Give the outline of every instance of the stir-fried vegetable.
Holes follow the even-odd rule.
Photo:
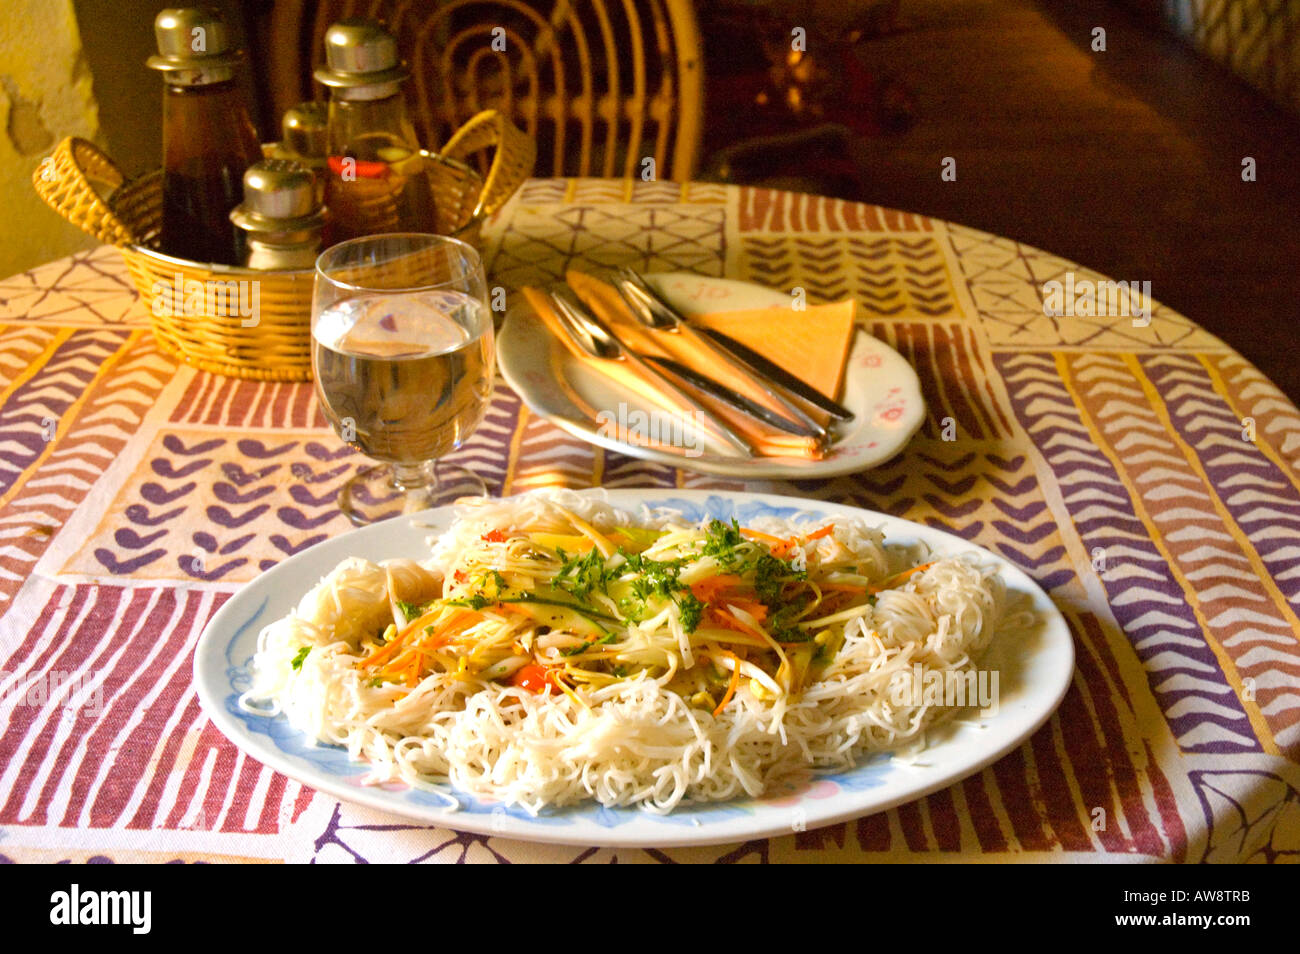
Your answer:
[[[573,533],[524,527],[493,529],[461,553],[446,582],[442,597],[421,605],[395,604],[407,624],[390,626],[366,645],[359,667],[372,677],[371,685],[414,687],[431,672],[451,673],[465,679],[493,680],[529,691],[573,693],[578,686],[601,687],[623,679],[661,679],[694,705],[719,714],[733,701],[745,679],[754,695],[766,699],[797,694],[833,659],[849,621],[870,611],[877,593],[925,567],[874,582],[852,563],[851,550],[835,544],[830,524],[802,536],[779,537],[718,520],[703,528],[660,530],[632,527],[602,530],[568,513]]]

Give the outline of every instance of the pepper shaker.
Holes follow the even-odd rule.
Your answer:
[[[318,199],[315,178],[310,170],[294,160],[266,159],[252,165],[243,176],[244,202],[230,214],[231,222],[245,234],[246,255],[244,265],[253,270],[312,268],[320,251],[325,212]]]

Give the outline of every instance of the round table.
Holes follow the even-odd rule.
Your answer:
[[[740,845],[653,851],[535,845],[424,827],[326,798],[244,756],[203,717],[191,683],[192,650],[206,621],[239,586],[279,560],[349,528],[335,506],[335,489],[358,462],[324,425],[310,385],[234,380],[179,366],[157,349],[117,251],[103,247],[0,282],[0,855],[18,861],[215,859],[500,861],[639,860],[1295,860],[1300,851],[1300,547],[1300,413],[1268,380],[1214,336],[1156,303],[1147,315],[1093,316],[1082,297],[1054,295],[1056,281],[1079,290],[1103,277],[1017,242],[913,214],[815,196],[710,184],[551,179],[530,181],[488,229],[491,282],[510,288],[560,278],[566,267],[629,264],[643,271],[686,270],[805,290],[812,301],[856,297],[867,328],[915,364],[929,408],[929,420],[900,457],[865,473],[824,481],[744,482],[673,470],[583,444],[532,413],[501,383],[482,428],[460,453],[502,495],[545,486],[741,487],[846,502],[949,530],[1016,563],[1048,590],[1074,631],[1078,667],[1061,709],[1026,744],[982,772],[914,803],[848,823]]]

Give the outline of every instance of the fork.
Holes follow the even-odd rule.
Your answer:
[[[690,326],[651,291],[638,274],[624,267],[620,268],[614,286],[635,318],[644,325],[655,330],[688,338],[704,349],[715,359],[722,362],[759,388],[765,396],[776,403],[784,413],[774,412],[782,429],[824,443],[830,439],[828,431],[800,409],[784,398],[766,379],[744,366],[722,347]]]
[[[850,421],[854,416],[852,412],[729,336],[713,330],[696,328],[637,272],[625,265],[617,269],[615,286],[636,317],[644,324],[655,329],[689,333],[713,353],[758,385],[789,414],[827,439],[827,431],[803,411],[794,401],[802,401],[819,409],[839,421]]]
[[[615,337],[611,330],[594,314],[565,286],[555,286],[545,292],[561,325],[580,349],[597,359],[622,362],[677,402],[691,409],[713,434],[743,456],[752,458],[755,454],[752,445],[712,414],[705,406],[685,392]]]

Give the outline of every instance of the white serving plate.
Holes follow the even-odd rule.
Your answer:
[[[250,684],[250,664],[261,628],[290,612],[304,593],[348,556],[378,561],[395,557],[426,558],[429,538],[449,526],[455,511],[443,508],[394,519],[331,538],[285,560],[246,585],[222,607],[202,634],[195,652],[195,683],[202,707],[218,728],[247,755],[323,793],[433,825],[513,839],[596,846],[657,847],[727,843],[787,834],[871,814],[919,798],[977,772],[1019,746],[1049,718],[1068,689],[1074,665],[1073,641],[1066,622],[1044,591],[1016,566],[955,536],[890,516],[822,501],[735,492],[723,496],[702,491],[639,489],[586,491],[634,512],[642,505],[673,508],[694,519],[749,520],[763,516],[822,521],[863,517],[886,532],[886,543],[925,544],[935,556],[977,552],[984,561],[998,566],[1009,590],[1031,601],[1038,622],[1014,640],[996,639],[980,667],[999,670],[999,704],[995,714],[951,722],[931,734],[930,745],[915,759],[880,755],[850,771],[815,776],[804,789],[767,798],[684,806],[664,817],[635,809],[611,809],[592,804],[545,812],[535,818],[523,810],[476,799],[443,786],[441,795],[412,788],[364,785],[365,765],[351,762],[342,748],[320,745],[288,725],[286,718],[249,715],[236,702]],[[460,805],[450,809],[447,794]]]
[[[916,372],[901,355],[860,328],[856,332],[847,361],[842,401],[855,418],[833,431],[838,436],[828,456],[819,461],[796,458],[763,457],[744,459],[726,456],[722,447],[712,440],[686,454],[685,449],[662,445],[648,446],[619,439],[595,417],[602,412],[615,413],[622,403],[631,411],[655,411],[645,400],[571,354],[525,302],[510,310],[497,343],[498,364],[506,380],[533,412],[548,419],[583,440],[642,459],[707,473],[763,479],[815,479],[859,472],[889,460],[903,449],[925,419],[925,404]],[[658,273],[645,277],[667,300],[685,314],[790,306],[791,297],[777,290],[745,282],[680,273]],[[791,311],[792,333],[797,333],[797,312]]]

